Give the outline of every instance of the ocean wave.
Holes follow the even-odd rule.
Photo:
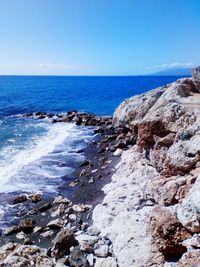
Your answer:
[[[73,124],[60,123],[54,124],[44,122],[39,124],[34,125],[34,127],[45,127],[46,133],[41,136],[33,135],[27,144],[20,149],[10,145],[3,149],[2,150],[0,156],[1,160],[0,165],[0,192],[9,192],[21,190],[26,191],[34,191],[39,189],[46,190],[55,190],[55,184],[59,182],[59,179],[72,172],[73,168],[67,164],[66,159],[70,162],[74,161],[79,161],[83,159],[83,156],[74,152],[83,147],[85,142],[91,139],[91,131],[85,128],[79,127]],[[31,125],[25,125],[28,127]]]

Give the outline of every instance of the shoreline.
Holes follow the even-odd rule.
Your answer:
[[[127,128],[115,129],[112,126],[112,117],[96,116],[88,113],[68,112],[68,119],[65,114],[64,120],[59,114],[57,121],[53,116],[40,112],[35,115],[40,120],[44,119],[48,116],[52,117],[52,124],[63,121],[67,123],[72,122],[78,125],[90,126],[94,127],[94,131],[97,135],[93,141],[88,144],[86,148],[78,152],[85,155],[85,160],[80,164],[77,167],[71,175],[76,179],[70,182],[65,182],[60,191],[63,193],[54,198],[47,199],[43,198],[36,203],[33,203],[22,194],[14,199],[15,205],[20,205],[22,210],[25,205],[29,215],[22,215],[17,221],[19,222],[14,226],[12,226],[5,230],[0,239],[0,246],[11,243],[9,242],[33,246],[37,246],[48,251],[53,247],[53,243],[57,235],[62,231],[63,227],[71,229],[74,234],[80,232],[77,238],[86,235],[90,240],[79,240],[78,250],[80,254],[80,245],[81,246],[94,238],[94,234],[90,235],[87,231],[92,225],[92,213],[93,209],[97,204],[101,203],[105,195],[101,189],[105,185],[109,183],[114,172],[114,168],[119,161],[119,156],[112,154],[118,149],[122,154],[122,150],[126,149],[130,146],[131,140],[125,144],[126,140]],[[91,247],[81,251],[84,255],[82,260],[86,265],[88,255],[93,258],[93,264],[95,261],[95,250],[105,249],[103,258],[111,258],[115,262],[116,260],[112,252],[112,243],[106,238],[101,236],[96,229],[96,237],[100,244],[96,242]],[[66,186],[71,186],[71,193],[64,194]],[[51,255],[52,250],[49,257],[55,262],[55,257]],[[28,114],[24,117],[32,117],[34,114]],[[78,255],[75,255],[75,261],[78,261]],[[68,251],[68,259],[72,253]],[[85,266],[94,266],[90,264]],[[120,136],[119,140],[116,139]]]

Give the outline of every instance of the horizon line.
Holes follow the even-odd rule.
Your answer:
[[[152,76],[156,77],[167,76],[182,76],[189,77],[189,75],[179,75],[175,74],[167,75],[160,75],[152,73],[153,74],[138,74],[122,75],[64,75],[48,74],[0,74],[0,77],[5,76],[29,76],[34,77],[38,76],[45,77],[125,77],[142,76]]]

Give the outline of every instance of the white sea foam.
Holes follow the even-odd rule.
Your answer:
[[[36,137],[31,139],[29,143],[21,151],[10,146],[1,151],[0,159],[2,155],[6,155],[0,163],[0,192],[10,192],[18,190],[37,190],[43,188],[50,190],[54,190],[54,181],[50,181],[49,184],[47,179],[52,180],[56,180],[71,172],[72,172],[72,167],[63,165],[61,158],[69,153],[69,156],[76,157],[82,157],[77,154],[71,153],[73,141],[81,140],[91,138],[91,135],[85,130],[72,124],[61,123],[53,124],[45,123],[42,125],[48,129],[46,135]],[[50,163],[46,164],[49,159]],[[78,144],[76,149],[79,149]],[[57,179],[51,179],[56,177]]]

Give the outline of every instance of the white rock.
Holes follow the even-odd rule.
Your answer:
[[[200,232],[200,185],[200,175],[199,175],[194,185],[189,192],[189,193],[185,199],[183,201],[177,208],[177,216],[182,225],[192,232]]]
[[[58,219],[53,220],[48,223],[47,226],[47,227],[55,229],[55,228],[59,228],[57,229],[64,227],[64,221],[62,219],[58,218]]]
[[[103,187],[105,195],[103,202],[95,207],[93,213],[93,217],[94,225],[101,231],[101,235],[109,238],[113,245],[113,252],[116,257],[120,267],[135,266],[141,266],[145,265],[151,255],[151,237],[148,232],[150,213],[153,207],[149,206],[145,207],[139,210],[135,210],[134,207],[140,200],[141,196],[145,195],[146,186],[149,181],[158,175],[154,168],[143,161],[143,154],[137,150],[136,146],[126,151],[124,151],[120,162],[117,166],[116,172],[112,177],[112,182]],[[119,201],[122,199],[123,197],[123,201]]]
[[[68,218],[69,218],[70,221],[76,221],[77,219],[77,215],[75,214],[70,214]]]
[[[55,197],[55,198],[53,202],[53,203],[62,204],[60,203],[65,204],[69,204],[70,202],[70,200],[66,198],[65,198],[62,196],[59,196]]]
[[[107,257],[109,258],[96,258],[96,261],[94,267],[116,267],[118,266],[117,263],[116,259],[112,257]],[[128,267],[128,265],[126,266]]]
[[[89,254],[87,257],[88,263],[89,261],[90,266],[93,266],[94,264],[94,255],[93,254]]]
[[[192,238],[187,239],[182,242],[182,245],[186,247],[191,247],[200,248],[200,236],[196,235],[195,235],[193,236],[192,237]]]
[[[81,234],[77,236],[76,235],[76,239],[80,244],[81,245],[86,241],[90,242],[92,244],[96,243],[97,241],[98,243],[98,237],[94,236],[92,236],[85,234]]]
[[[87,231],[89,235],[96,236],[100,233],[100,231],[97,227],[93,226],[89,226],[91,227],[88,227]]]
[[[103,246],[99,246],[101,247],[95,250],[95,255],[98,257],[102,257],[103,258],[107,257],[109,249],[110,248],[106,245],[101,245]]]
[[[49,231],[46,231],[40,234],[42,236],[46,238],[49,237],[50,237],[55,233],[51,230],[47,230]]]
[[[121,148],[117,148],[115,152],[114,151],[113,155],[119,157],[122,155],[123,151]]]
[[[35,233],[39,232],[43,229],[39,226],[36,226],[35,228],[34,226],[33,233]]]
[[[18,233],[17,232],[16,238],[19,239],[25,239],[26,237],[25,233],[22,231]]]

